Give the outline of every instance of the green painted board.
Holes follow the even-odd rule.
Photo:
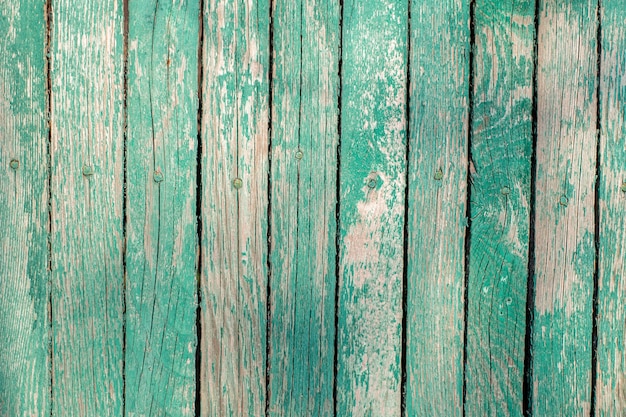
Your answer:
[[[338,337],[337,346],[337,416],[384,416],[399,415],[401,404],[401,343],[404,216],[405,212],[406,134],[408,2],[399,0],[384,0],[377,2],[363,2],[349,0],[343,3],[341,98],[340,192]]]
[[[52,16],[51,61],[51,154],[52,166],[51,189],[51,218],[52,287],[51,303],[53,362],[53,416],[121,416],[123,403],[123,267],[123,107],[124,99],[123,8],[120,0],[54,1]]]
[[[199,6],[197,1],[132,0],[129,4],[127,123],[127,210],[125,392],[125,409],[128,416],[148,415],[194,416],[195,395],[197,226],[196,215],[197,104]]]
[[[35,0],[20,1],[0,0],[0,32],[3,38],[0,42],[0,231],[0,364],[0,417],[50,415],[50,384],[48,299],[49,295],[48,244],[48,131],[46,109],[46,64],[45,60],[46,24],[43,3]]]
[[[270,255],[271,278],[270,282],[271,306],[269,376],[269,416],[333,416],[334,356],[335,327],[336,183],[338,133],[338,71],[340,34],[339,30],[340,6],[338,2],[325,0],[275,0],[273,8],[273,64],[271,178],[271,242]]]
[[[626,289],[624,281],[626,274],[624,255],[626,251],[626,241],[624,234],[626,223],[624,215],[626,206],[626,124],[624,109],[626,105],[626,30],[626,4],[620,0],[603,0],[601,14],[601,69],[599,91],[601,128],[600,133],[600,165],[601,169],[599,181],[599,252],[597,330],[597,346],[596,417],[626,415],[626,350],[624,346],[626,335],[624,325],[626,318]]]
[[[595,256],[594,237],[594,192],[596,169],[596,89],[597,63],[596,44],[597,22],[597,4],[595,0],[579,1],[551,1],[539,2],[537,89],[537,158],[535,216],[535,298],[532,340],[532,407],[534,416],[552,416],[557,415],[578,416],[589,415],[591,399],[591,377],[593,304],[592,300]]]
[[[531,166],[533,142],[532,120],[535,23],[535,1],[504,1],[476,0],[474,15],[474,71],[472,100],[471,171],[471,212],[469,257],[466,374],[466,414],[473,416],[522,416],[525,346],[531,188]]]
[[[464,269],[466,221],[467,153],[469,94],[470,2],[463,0],[448,0],[437,3],[411,2],[411,12],[409,151],[407,242],[406,397],[406,416],[462,416],[463,404],[464,282]]]
[[[200,416],[262,416],[266,411],[266,352],[268,232],[269,106],[269,60],[270,4],[265,0],[205,0],[204,15],[202,109],[202,250],[202,307]]]

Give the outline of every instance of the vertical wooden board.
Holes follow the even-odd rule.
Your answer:
[[[406,354],[406,416],[461,416],[463,396],[464,292],[464,252],[466,225],[466,196],[470,35],[469,26],[469,0],[448,0],[437,3],[411,2],[411,28],[409,141],[407,285]]]
[[[470,415],[493,416],[522,416],[525,346],[531,188],[531,166],[533,142],[532,120],[533,92],[535,0],[507,1],[476,0],[474,16],[475,43],[472,111],[471,170],[471,220],[469,258],[466,376],[466,413]]]
[[[269,3],[265,0],[206,0],[204,14],[202,148],[202,220],[203,224],[202,257],[201,416],[260,416],[265,413],[266,387],[267,255],[268,162],[269,82]]]
[[[601,131],[600,138],[599,219],[599,247],[597,331],[598,340],[597,347],[596,416],[614,416],[626,414],[626,352],[624,348],[626,315],[625,310],[626,290],[623,279],[626,275],[624,260],[626,249],[624,209],[626,202],[626,125],[624,109],[626,105],[626,34],[626,9],[622,0],[603,0],[601,15],[601,69],[599,90]]]
[[[52,274],[53,386],[53,416],[122,416],[123,390],[122,360],[123,296],[122,224],[123,192],[123,43],[122,2],[118,0],[78,1],[59,0],[54,2],[51,47],[51,141],[52,174],[51,183],[52,224],[51,229]]]
[[[596,142],[596,60],[597,2],[593,0],[560,1],[541,1],[539,7],[537,89],[537,152],[535,238],[535,298],[532,348],[533,393],[532,398],[533,416],[567,415],[572,416],[588,415],[590,411],[591,389],[592,301],[595,254],[594,239],[594,201]]]
[[[401,404],[401,341],[403,258],[406,164],[406,134],[408,2],[401,0],[386,0],[378,2],[362,2],[350,0],[343,3],[343,18],[340,177],[339,281],[337,376],[337,413],[341,416],[399,415]]]
[[[0,44],[0,231],[0,345],[0,416],[32,416],[49,415],[50,399],[48,294],[48,197],[47,180],[48,166],[47,147],[48,129],[46,123],[46,67],[44,58],[46,39],[45,4],[40,1],[22,1],[0,0],[0,31],[3,35]]]
[[[194,412],[195,389],[196,313],[196,167],[199,6],[197,1],[134,0],[129,3],[129,24],[127,162],[127,239],[126,348],[125,352],[126,412],[129,416],[150,415],[192,416]]]
[[[274,73],[273,78],[271,204],[271,339],[269,366],[269,416],[333,416],[333,408],[335,317],[336,200],[336,183],[338,123],[339,2],[324,0],[276,0],[273,7]]]

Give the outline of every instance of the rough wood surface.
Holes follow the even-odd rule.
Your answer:
[[[535,299],[532,344],[532,360],[533,382],[532,404],[534,416],[586,416],[590,413],[591,390],[592,302],[595,254],[594,239],[594,197],[596,146],[596,63],[597,2],[593,0],[571,2],[560,0],[556,1],[541,1],[539,7],[537,89],[537,154],[535,236]]]
[[[339,16],[339,2],[323,0],[274,0],[273,39],[274,43],[271,172],[271,305],[269,377],[269,416],[333,416],[334,356],[335,325],[336,189],[338,127],[338,106]]]
[[[127,205],[125,394],[125,411],[130,416],[194,416],[195,395],[196,311],[196,247],[197,243],[196,208],[197,104],[199,7],[197,1],[132,0],[129,4],[127,131]]]
[[[51,155],[52,163],[51,196],[52,211],[51,244],[52,260],[53,416],[122,416],[123,392],[122,364],[123,288],[123,218],[123,43],[122,2],[114,0],[84,0],[80,2],[61,0],[54,2],[51,47],[51,77],[52,87],[51,110]]]
[[[624,325],[626,318],[626,287],[623,279],[626,275],[624,256],[626,252],[626,239],[624,235],[626,224],[624,215],[626,200],[626,125],[624,109],[626,105],[626,7],[622,0],[603,0],[601,20],[601,69],[599,90],[601,131],[600,138],[599,219],[599,251],[597,331],[597,348],[596,417],[626,415],[626,351],[624,343],[626,337]]]
[[[204,9],[202,149],[202,220],[203,224],[202,259],[201,416],[260,416],[265,413],[266,387],[267,255],[268,174],[269,70],[269,24],[270,4],[265,0],[206,0]]]
[[[406,131],[408,2],[398,0],[387,0],[366,3],[350,0],[343,3],[343,18],[340,177],[339,298],[338,311],[337,414],[343,416],[397,415],[400,411],[402,293],[406,162]]]
[[[469,95],[469,1],[447,0],[437,3],[411,2],[411,23],[409,156],[407,242],[406,395],[406,416],[461,416],[463,408],[464,276],[466,217],[467,152]]]
[[[0,0],[0,112],[0,417],[50,415],[49,325],[48,304],[49,293],[48,276],[48,157],[47,153],[48,131],[46,116],[46,67],[44,59],[46,35],[45,9],[40,1],[30,0],[20,1]]]
[[[471,220],[469,258],[466,372],[466,414],[472,416],[522,416],[525,343],[531,189],[533,73],[534,65],[535,1],[504,1],[476,0],[474,15],[475,42],[474,47],[473,111],[471,149]]]

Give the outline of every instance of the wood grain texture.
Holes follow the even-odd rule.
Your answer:
[[[129,4],[129,24],[127,162],[126,342],[125,359],[125,409],[128,416],[193,416],[195,396],[196,311],[196,249],[197,241],[196,210],[197,104],[199,9],[197,1],[132,0]]]
[[[626,311],[624,302],[626,298],[626,287],[623,279],[626,275],[624,260],[626,248],[624,208],[626,203],[626,123],[624,109],[626,105],[626,34],[626,9],[622,0],[603,0],[601,14],[601,43],[600,106],[600,118],[601,124],[600,141],[599,216],[599,255],[597,329],[597,349],[596,416],[611,416],[626,415],[626,366],[625,333]]]
[[[0,358],[0,417],[50,415],[49,317],[48,312],[49,285],[48,262],[48,161],[47,152],[48,130],[46,115],[46,69],[45,60],[46,26],[43,2],[31,0],[22,1],[0,0],[0,32],[3,38],[0,42],[0,231]]]
[[[269,82],[269,22],[270,4],[265,0],[207,0],[204,9],[202,149],[202,219],[203,225],[202,248],[202,319],[201,416],[262,416],[265,412],[266,391],[265,376],[266,371],[267,263],[268,162]]]
[[[51,78],[52,86],[51,107],[52,211],[51,242],[52,260],[53,416],[122,416],[123,388],[122,366],[123,284],[123,215],[123,45],[122,2],[118,0],[54,1],[51,48]]]
[[[537,89],[537,152],[535,240],[535,299],[532,344],[533,393],[532,402],[534,416],[550,416],[559,415],[578,416],[589,415],[591,395],[592,298],[595,255],[594,238],[594,200],[596,145],[596,64],[597,1],[560,1],[541,1],[539,7]]]
[[[471,155],[471,220],[469,256],[466,380],[466,414],[479,416],[523,416],[523,394],[529,242],[531,166],[533,141],[532,122],[535,1],[506,1],[476,0],[474,16],[475,34]]]
[[[271,305],[269,377],[269,416],[333,416],[334,354],[335,329],[336,185],[338,126],[338,99],[339,23],[340,5],[337,1],[317,0],[275,0],[273,7],[273,39],[274,43],[271,171]]]
[[[466,219],[467,149],[469,96],[469,1],[448,0],[437,3],[411,2],[411,24],[409,145],[407,274],[406,365],[406,416],[461,416],[463,396],[464,292],[464,270]]]
[[[349,0],[343,3],[343,19],[340,178],[340,235],[337,376],[337,414],[342,416],[400,415],[402,290],[406,163],[406,130],[408,2],[399,0],[386,0],[378,2],[363,2]]]

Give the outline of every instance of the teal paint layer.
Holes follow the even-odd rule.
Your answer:
[[[343,3],[342,84],[341,112],[339,278],[337,377],[337,415],[344,416],[398,415],[400,410],[402,291],[406,161],[406,130],[408,2],[397,0],[387,0],[374,3],[364,3],[350,0]]]
[[[197,119],[199,6],[197,1],[134,0],[129,2],[127,129],[127,212],[126,289],[125,409],[128,416],[193,416],[196,391],[195,372],[196,336],[196,273],[197,251],[196,200]]]
[[[596,132],[597,26],[597,1],[540,1],[539,8],[537,87],[537,155],[535,238],[535,299],[532,341],[532,405],[534,417],[556,415],[585,416],[590,414],[591,390],[592,302],[595,254],[594,239],[594,208],[597,136]]]
[[[268,220],[269,79],[269,57],[270,3],[265,0],[213,0],[204,2],[203,76],[202,153],[202,267],[201,416],[261,416],[266,412],[266,368]]]
[[[46,76],[45,51],[46,27],[44,5],[41,1],[28,0],[19,2],[5,0],[0,2],[0,109],[0,349],[0,417],[50,415],[49,325],[48,307],[49,285],[47,242],[48,238],[48,164],[47,149],[48,131],[46,109]]]
[[[273,39],[274,43],[271,172],[271,305],[269,377],[269,416],[333,416],[334,358],[335,324],[336,184],[338,129],[338,71],[340,31],[339,23],[340,5],[337,1],[315,0],[279,0],[274,2]]]
[[[475,5],[475,28],[473,97],[471,189],[471,224],[469,260],[466,386],[466,411],[467,415],[496,416],[522,416],[528,268],[531,189],[533,75],[535,28],[535,1],[507,1],[497,2],[478,0]]]
[[[469,98],[469,1],[447,0],[437,3],[411,2],[411,28],[409,142],[407,275],[406,362],[406,416],[462,416],[463,405],[464,273],[466,219],[467,149]]]
[[[51,72],[52,94],[51,104],[52,214],[51,236],[52,270],[53,389],[53,416],[122,416],[123,388],[122,368],[123,364],[122,338],[123,320],[123,234],[123,75],[124,71],[122,2],[117,0],[54,1],[51,46]]]
[[[626,9],[624,2],[617,0],[603,0],[601,13],[602,31],[601,69],[599,90],[601,131],[600,140],[599,216],[599,272],[597,326],[597,351],[596,416],[614,416],[626,414],[626,352],[625,345],[626,299],[624,254],[626,250],[626,240],[623,233],[626,228],[624,213],[626,201],[626,122],[624,109],[626,105],[626,85],[624,78],[626,71]]]

